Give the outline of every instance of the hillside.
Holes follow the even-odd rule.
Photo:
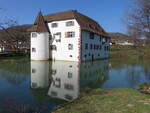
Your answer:
[[[130,36],[126,34],[120,33],[109,33],[109,35],[110,35],[112,39],[117,40],[132,40],[134,39]]]
[[[18,26],[15,26],[8,28],[5,30],[0,30],[0,40],[8,41],[9,40],[17,40],[15,39],[21,40],[25,40],[29,39],[29,32],[27,30],[33,25],[22,25]]]

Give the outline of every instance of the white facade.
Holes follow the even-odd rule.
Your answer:
[[[70,19],[72,20],[57,21],[53,21],[52,23],[48,23],[49,28],[51,32],[52,38],[54,38],[54,40],[52,39],[53,40],[51,45],[56,46],[56,50],[51,50],[50,57],[50,58],[54,60],[73,61],[79,61],[80,55],[80,48],[79,50],[80,42],[80,27],[76,20],[74,19]],[[75,36],[74,37],[70,37],[66,38],[64,34],[68,32],[75,32]],[[69,22],[67,21],[72,21],[74,22],[74,26],[66,26],[66,22]],[[52,28],[52,24],[55,23],[57,23],[58,26],[54,28]],[[69,44],[73,45],[72,50],[69,50],[68,48]],[[60,33],[60,35],[57,35],[55,34]],[[56,41],[58,40],[60,39],[60,41]]]
[[[49,82],[50,78],[49,79],[50,75],[49,77],[50,73],[49,74],[50,67],[50,63],[46,61],[31,61],[31,82],[32,80],[31,84],[31,88],[37,89],[38,88],[44,88],[49,86]]]
[[[31,35],[31,60],[48,60],[49,58],[49,33],[48,32],[42,33],[32,32]]]
[[[31,60],[46,60],[50,59],[55,60],[70,61],[74,61],[78,62],[82,61],[93,60],[108,58],[109,54],[109,38],[90,32],[82,30],[81,31],[81,27],[76,19],[66,19],[68,20],[63,20],[47,22],[47,27],[49,32],[50,30],[50,33],[37,33],[37,37],[32,37],[32,34],[37,32],[32,32],[31,35]],[[92,38],[91,39],[91,34],[94,37]],[[69,23],[69,25],[66,24]]]

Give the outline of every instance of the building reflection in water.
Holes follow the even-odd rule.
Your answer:
[[[90,88],[94,89],[95,88],[99,88],[107,79],[108,81],[108,61],[106,60],[102,60],[104,61],[88,62],[81,63],[75,62],[71,62],[57,61],[53,62],[43,61],[31,61],[31,88],[34,89],[48,88],[48,90],[47,95],[53,98],[61,99],[63,100],[70,101],[74,100],[78,98],[80,94],[80,92],[84,91],[86,88]]]

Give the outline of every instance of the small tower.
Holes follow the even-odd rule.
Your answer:
[[[49,55],[49,35],[50,33],[47,25],[44,20],[44,18],[41,11],[40,11],[35,21],[34,25],[31,29],[30,31],[32,31],[31,34],[31,51],[30,49],[31,55],[31,60],[48,60],[50,56]]]

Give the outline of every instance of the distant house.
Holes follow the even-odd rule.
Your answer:
[[[108,58],[109,52],[109,45],[110,37],[98,23],[92,19],[74,10],[71,10],[67,11],[43,16],[41,12],[39,12],[33,27],[30,29],[31,33],[31,59],[34,60],[47,60],[49,59],[56,60],[79,61],[95,60],[98,59]]]
[[[134,38],[129,36],[125,34],[119,33],[109,33],[109,34],[111,38],[110,45],[116,45],[129,46],[134,46],[135,44]]]
[[[134,43],[129,41],[124,41],[116,43],[119,45],[128,46],[134,46]]]
[[[13,44],[11,44],[6,41],[1,40],[0,45],[0,52],[12,52],[16,51],[16,46]]]

